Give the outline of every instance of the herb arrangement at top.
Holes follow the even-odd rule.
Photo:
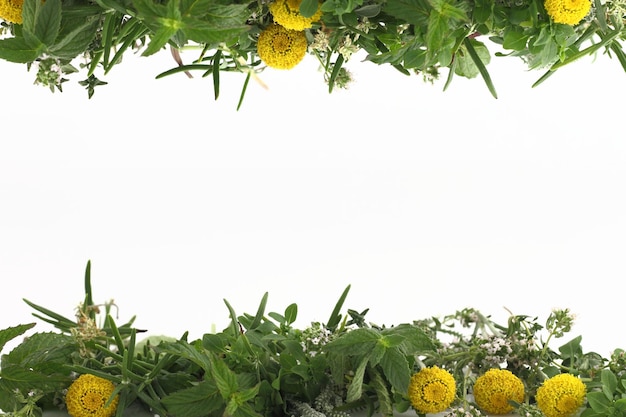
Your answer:
[[[587,55],[605,53],[615,58],[626,70],[626,56],[622,46],[626,5],[625,0],[44,0],[0,0],[0,20],[3,33],[0,40],[0,59],[24,64],[35,73],[36,83],[60,91],[69,74],[81,72],[81,83],[92,97],[95,87],[107,83],[102,79],[120,63],[124,54],[131,50],[148,57],[168,47],[174,56],[173,68],[155,76],[160,77],[182,72],[190,76],[195,73],[212,78],[216,99],[219,95],[220,73],[226,70],[243,73],[240,106],[250,79],[266,67],[293,69],[308,53],[317,58],[329,90],[348,86],[351,75],[344,65],[355,52],[363,51],[367,62],[388,65],[407,75],[418,74],[431,81],[438,78],[442,69],[446,69],[445,89],[455,76],[483,79],[492,95],[498,97],[487,68],[493,55],[508,56],[523,60],[530,69],[541,70],[535,85],[542,82],[559,68]],[[183,62],[180,50],[197,49],[192,62]]]
[[[536,317],[511,314],[505,326],[496,323],[475,309],[465,308],[445,317],[435,317],[387,326],[367,323],[366,311],[343,310],[350,286],[341,294],[326,323],[314,322],[302,330],[294,327],[298,305],[288,305],[282,313],[266,312],[267,294],[263,296],[256,312],[240,314],[225,300],[231,321],[224,330],[205,334],[198,340],[189,340],[185,331],[181,337],[140,338],[142,331],[133,326],[134,318],[119,326],[111,315],[112,302],[96,305],[92,294],[89,262],[85,274],[85,298],[76,309],[76,319],[70,319],[25,299],[35,317],[54,326],[54,331],[31,333],[2,357],[0,364],[0,415],[15,417],[40,417],[45,410],[65,410],[73,417],[120,417],[125,410],[140,408],[162,417],[347,417],[356,412],[385,417],[408,411],[420,416],[441,412],[450,417],[473,417],[512,414],[528,417],[626,417],[626,358],[622,349],[615,349],[609,358],[583,350],[580,336],[569,339],[555,350],[551,345],[570,331],[574,316],[566,309],[552,311],[543,325]],[[0,349],[13,339],[25,335],[37,324],[27,323],[0,330]]]

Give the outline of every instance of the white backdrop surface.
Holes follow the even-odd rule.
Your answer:
[[[546,318],[552,308],[570,308],[578,319],[570,337],[583,334],[583,347],[607,356],[614,347],[625,347],[621,283],[625,275],[626,225],[626,148],[619,95],[626,89],[626,78],[618,63],[603,57],[564,68],[537,89],[529,88],[541,73],[528,74],[515,59],[497,60],[490,67],[501,98],[493,100],[481,80],[456,80],[445,94],[440,81],[433,86],[366,63],[351,62],[356,81],[349,90],[328,94],[314,63],[308,61],[290,72],[268,71],[261,75],[269,90],[252,83],[241,111],[234,111],[243,76],[224,77],[221,99],[214,101],[210,79],[177,77],[154,80],[156,74],[173,66],[167,54],[162,58],[130,58],[110,76],[91,101],[76,85],[54,94],[33,84],[24,67],[1,63],[4,94],[0,154],[0,278],[3,283],[0,328],[34,320],[22,297],[70,317],[83,296],[83,269],[90,258],[95,300],[116,299],[120,322],[137,314],[136,325],[152,333],[179,336],[188,329],[193,337],[227,324],[226,298],[238,312],[254,312],[264,292],[269,292],[268,310],[282,312],[292,301],[300,306],[298,325],[326,320],[344,287],[352,285],[345,308],[370,311],[366,317],[379,324],[392,324],[473,307],[504,321],[509,311]]]

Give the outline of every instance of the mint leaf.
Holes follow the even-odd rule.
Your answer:
[[[411,372],[406,357],[396,348],[390,348],[385,351],[385,353],[381,359],[380,364],[386,377],[396,391],[404,393],[408,391]]]
[[[420,27],[426,26],[431,8],[429,4],[421,0],[389,0],[385,5],[384,11],[390,15],[414,25]]]
[[[37,47],[30,44],[23,38],[15,38],[0,39],[0,59],[16,63],[29,63],[37,59],[42,51],[41,46]]]
[[[220,360],[215,360],[212,356],[211,358],[212,366],[211,375],[215,381],[218,389],[224,399],[231,397],[239,388],[235,373],[228,367],[224,361]]]
[[[380,333],[374,329],[366,328],[360,328],[348,332],[328,343],[325,347],[328,352],[336,351],[340,354],[347,354],[356,355],[368,353],[372,350],[376,343],[381,337]]]
[[[206,380],[190,388],[178,391],[163,398],[162,402],[170,414],[180,417],[199,417],[209,415],[213,415],[213,412],[222,409],[224,405],[223,401],[215,384],[212,380]]]
[[[60,30],[61,18],[61,0],[47,0],[36,7],[36,12],[33,33],[41,42],[47,46],[53,45]]]
[[[70,27],[65,27],[54,44],[49,49],[50,54],[60,58],[72,59],[86,50],[95,37],[99,26],[99,18],[93,19],[81,19],[72,22]]]
[[[399,346],[403,353],[407,355],[412,355],[412,354],[435,350],[435,346],[432,340],[422,329],[410,324],[400,324],[384,330],[382,334],[386,336],[393,335],[401,336],[403,340]]]
[[[25,324],[7,328],[0,331],[0,351],[3,349],[7,342],[23,334],[35,326],[35,323],[31,323],[29,324]]]

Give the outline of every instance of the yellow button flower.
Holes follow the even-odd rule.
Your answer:
[[[423,414],[430,413],[438,413],[447,409],[456,397],[456,383],[454,377],[447,371],[434,366],[428,368],[424,368],[411,376],[408,391],[408,397],[412,405],[418,412]]]
[[[570,25],[576,25],[589,13],[591,6],[590,0],[544,0],[544,6],[548,14],[555,23],[558,23]]]
[[[318,21],[321,16],[321,4],[319,5],[315,14],[310,17],[305,17],[301,15],[299,10],[302,0],[274,0],[269,6],[270,13],[272,14],[274,21],[288,29],[296,30],[300,31],[312,27],[312,23]]]
[[[22,17],[23,0],[0,0],[0,19],[7,21],[5,22],[20,24],[23,22]]]
[[[68,413],[73,417],[112,417],[116,412],[119,397],[115,396],[111,403],[105,407],[115,388],[114,384],[110,381],[90,374],[83,374],[76,379],[69,387],[65,397],[65,400]]]
[[[304,31],[299,31],[291,30],[277,24],[272,24],[260,33],[257,45],[257,52],[262,61],[268,66],[279,69],[290,69],[296,66],[304,57],[306,53],[308,45]]]
[[[536,398],[538,408],[543,412],[546,417],[570,417],[577,413],[583,404],[586,394],[586,386],[580,379],[571,374],[566,373],[555,376],[545,381],[537,391]]]
[[[494,368],[489,370],[477,378],[473,387],[473,392],[476,403],[482,410],[489,414],[501,415],[510,413],[515,408],[508,402],[512,400],[518,403],[523,403],[525,395],[525,391],[523,382],[511,372],[507,370]]]

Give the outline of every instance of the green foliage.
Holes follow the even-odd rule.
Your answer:
[[[623,20],[624,8],[622,0],[593,0],[591,12],[577,25],[556,24],[545,10],[542,0],[301,0],[298,10],[302,16],[312,17],[320,7],[323,17],[305,30],[309,44],[309,53],[319,60],[330,93],[336,88],[348,88],[352,77],[346,65],[354,53],[364,51],[366,60],[379,65],[389,65],[407,76],[419,73],[427,82],[437,79],[442,70],[449,74],[443,90],[448,88],[454,76],[482,78],[493,97],[498,98],[488,68],[492,57],[517,57],[525,62],[529,69],[545,71],[534,85],[539,85],[560,68],[587,56],[604,52],[614,56],[626,71],[626,56],[622,44],[625,37]],[[147,58],[168,48],[180,58],[180,51],[200,51],[188,64],[179,58],[171,69],[156,75],[156,79],[184,72],[190,78],[193,72],[212,79],[215,100],[220,96],[220,73],[226,71],[245,74],[238,107],[242,105],[249,80],[267,67],[258,56],[256,44],[260,33],[273,21],[268,2],[245,0],[24,0],[22,24],[7,24],[7,34],[0,41],[0,59],[28,64],[28,68],[39,67],[35,82],[56,91],[76,72],[86,72],[85,78],[79,82],[92,98],[96,86],[107,85],[101,79],[122,62],[122,56],[133,49]]]
[[[609,369],[602,369],[599,380],[594,383],[594,390],[588,393],[587,398],[589,406],[581,415],[581,417],[621,417],[626,416],[626,377],[619,378]]]
[[[91,285],[91,265],[88,261],[84,278],[85,297],[72,320],[25,299],[35,317],[54,326],[56,332],[32,332],[35,323],[21,324],[0,331],[0,348],[19,336],[27,336],[9,352],[2,355],[0,363],[0,409],[10,411],[11,417],[41,417],[42,410],[50,409],[63,401],[63,393],[77,374],[89,373],[112,381],[120,398],[116,417],[121,417],[125,410],[138,405],[158,415],[184,417],[269,417],[284,416],[321,417],[348,417],[349,411],[367,409],[367,413],[388,416],[409,410],[412,406],[408,394],[412,375],[427,366],[436,366],[451,373],[457,384],[457,395],[450,415],[465,415],[465,410],[475,415],[479,412],[470,395],[475,379],[491,368],[507,369],[523,381],[526,391],[525,402],[515,405],[521,415],[541,416],[534,399],[536,391],[547,379],[560,373],[569,373],[580,378],[588,388],[582,417],[626,417],[626,351],[617,348],[608,359],[583,349],[582,336],[574,337],[554,348],[550,344],[571,332],[574,317],[567,309],[552,311],[543,324],[535,317],[511,314],[506,324],[499,324],[475,309],[465,308],[445,317],[435,317],[387,326],[369,324],[365,318],[368,311],[343,310],[350,288],[346,287],[334,305],[326,323],[314,322],[304,329],[294,327],[298,317],[298,306],[293,302],[279,312],[267,310],[269,293],[263,295],[255,312],[238,314],[233,305],[224,300],[230,319],[224,330],[203,334],[198,340],[189,340],[186,332],[179,338],[164,336],[136,340],[141,331],[133,327],[134,317],[120,326],[111,315],[112,302],[95,305]],[[481,62],[487,59],[476,41],[458,47],[470,55],[468,62],[459,64],[459,71],[477,76],[481,71],[472,54],[476,54]]]
[[[5,410],[18,410],[23,399],[31,392],[41,393],[37,405],[40,410],[59,400],[75,374],[90,373],[115,382],[120,395],[118,413],[138,402],[159,414],[181,417],[222,416],[256,417],[286,415],[304,404],[313,404],[318,397],[318,407],[328,408],[331,401],[340,405],[343,393],[349,384],[351,400],[361,403],[365,397],[370,402],[392,407],[393,393],[406,391],[416,356],[435,347],[425,332],[409,324],[386,329],[367,326],[363,314],[348,309],[350,318],[341,314],[350,286],[346,288],[332,310],[327,324],[315,323],[303,330],[293,327],[298,315],[298,305],[291,303],[281,312],[267,312],[268,293],[264,294],[255,313],[237,314],[234,307],[224,300],[232,321],[222,332],[204,334],[199,340],[188,341],[186,334],[179,339],[164,337],[136,342],[137,331],[130,322],[118,326],[109,311],[113,304],[106,303],[101,324],[97,324],[98,315],[91,292],[91,264],[87,263],[85,274],[85,299],[74,321],[25,299],[35,311],[34,315],[58,329],[59,333],[35,333],[3,357],[0,372],[0,407]],[[33,328],[33,323],[0,330],[0,341],[5,343]],[[349,383],[352,362],[361,362],[367,358],[361,377]],[[29,417],[24,412],[17,417]]]

